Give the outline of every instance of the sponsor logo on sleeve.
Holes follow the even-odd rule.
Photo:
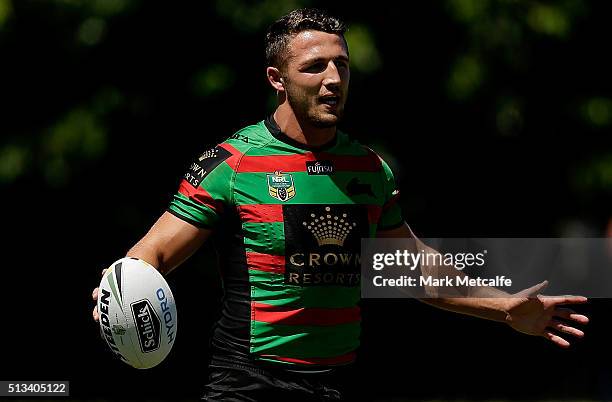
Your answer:
[[[334,173],[334,169],[333,162],[329,160],[319,160],[315,161],[310,161],[306,162],[306,166],[308,175],[330,175]]]
[[[191,165],[184,177],[186,181],[190,183],[192,186],[197,188],[205,177],[225,160],[231,156],[231,153],[222,147],[217,146],[207,150],[203,153]]]

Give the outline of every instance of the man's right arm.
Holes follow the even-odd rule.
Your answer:
[[[153,266],[165,275],[183,262],[195,252],[211,234],[213,229],[218,223],[225,208],[232,205],[233,182],[236,160],[243,154],[234,147],[240,147],[241,141],[237,140],[238,144],[224,143],[208,149],[192,162],[167,210],[157,221],[143,238],[127,252],[127,256],[142,259]],[[97,287],[92,294],[94,300],[97,300]],[[97,312],[94,308],[94,319],[97,319]]]
[[[199,228],[179,218],[166,211],[151,228],[147,234],[135,245],[128,251],[127,256],[141,259],[149,263],[165,275],[183,262],[197,250],[211,234],[212,230],[204,228]]]
[[[204,242],[211,235],[212,230],[203,228],[199,228],[179,218],[166,211],[157,221],[143,238],[127,252],[127,256],[142,259],[153,266],[165,275],[183,262],[193,254]],[[98,322],[99,316],[96,305],[93,310],[93,319]],[[95,288],[92,294],[93,301],[97,301],[98,295],[98,288]]]

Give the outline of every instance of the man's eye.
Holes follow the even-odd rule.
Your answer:
[[[348,63],[345,61],[338,61],[335,63],[337,68],[341,68],[345,69],[348,68]]]
[[[307,72],[315,73],[316,72],[320,72],[324,70],[325,69],[325,65],[322,63],[316,63],[312,65],[307,67],[305,70]]]

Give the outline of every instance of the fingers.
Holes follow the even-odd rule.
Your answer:
[[[568,308],[556,308],[554,315],[557,317],[576,322],[582,324],[587,324],[589,321],[588,317],[584,315],[578,314],[573,310]]]
[[[555,319],[551,319],[551,324],[547,327],[565,334],[571,335],[577,338],[584,338],[584,332],[580,330]],[[571,344],[565,339],[548,330],[544,330],[542,336],[559,346],[563,348],[568,348]],[[569,309],[558,309],[561,310],[558,315],[563,318],[570,319],[577,321],[588,322],[588,317],[573,313],[575,312]]]
[[[568,348],[570,345],[570,343],[564,339],[557,335],[549,331],[544,331],[543,335],[542,336],[547,339],[554,343],[560,347],[564,348]]]
[[[556,305],[575,304],[583,304],[588,302],[588,298],[581,296],[546,296],[545,298],[546,302]]]
[[[92,315],[93,318],[95,322],[99,321],[99,316],[97,308],[97,306],[93,308]],[[97,287],[93,290],[92,294],[92,298],[95,302],[96,301],[98,300],[99,288]],[[107,269],[103,269],[102,271],[102,275],[103,277],[107,270]]]
[[[552,324],[550,326],[551,328],[561,332],[575,336],[575,337],[580,338],[584,337],[584,332],[576,328],[570,326],[562,322],[556,320],[552,320]]]
[[[93,291],[92,293],[92,297],[94,301],[97,301],[98,297],[99,288],[97,286]],[[102,276],[104,276],[104,275],[108,269],[103,269],[102,272]]]

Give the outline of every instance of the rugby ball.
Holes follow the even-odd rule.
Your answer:
[[[164,360],[171,350],[175,340],[177,331],[177,311],[171,290],[164,278],[153,266],[142,260],[130,257],[125,257],[113,263],[105,273],[99,286],[98,301],[99,322],[102,337],[116,357],[135,368],[142,369],[154,367]]]

